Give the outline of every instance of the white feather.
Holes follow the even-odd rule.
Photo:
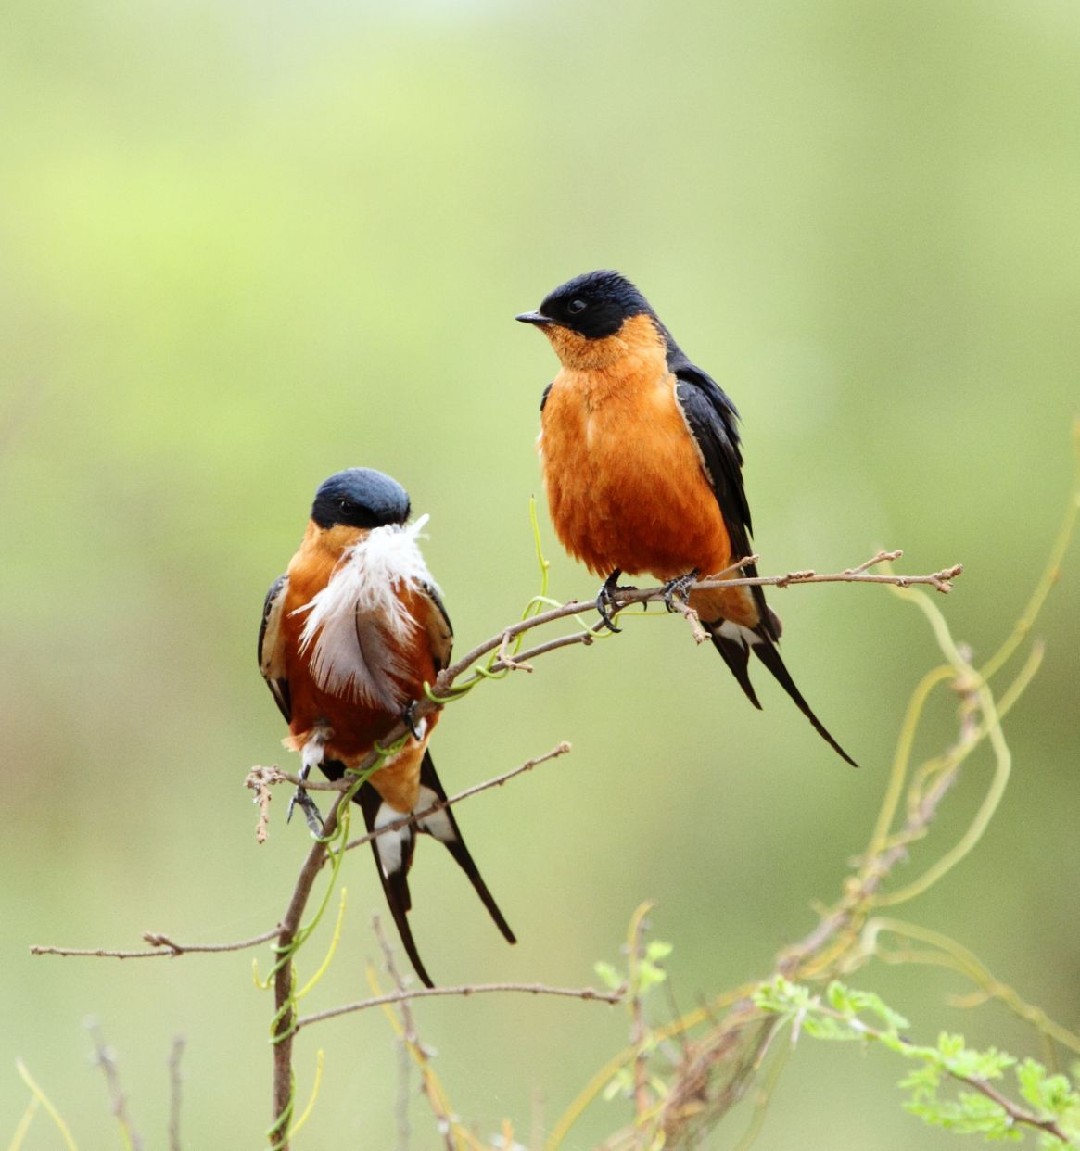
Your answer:
[[[397,830],[377,837],[376,842],[380,864],[384,873],[388,878],[402,867],[403,845],[413,833],[406,824]],[[384,801],[378,809],[374,820],[373,831],[378,831],[390,824],[403,818],[407,813],[397,811]]]
[[[313,729],[301,749],[302,778],[307,779],[313,766],[321,766],[324,760],[324,752],[325,744],[333,735],[332,729],[326,726],[319,725]]]
[[[425,515],[409,526],[387,525],[372,529],[361,542],[345,550],[327,586],[296,611],[308,613],[301,636],[301,652],[311,652],[311,673],[317,685],[323,690],[396,711],[407,701],[396,680],[408,674],[399,651],[419,625],[400,599],[400,592],[410,585],[435,585],[417,543],[429,517]]]
[[[419,821],[421,828],[443,843],[452,842],[457,839],[448,815],[448,810],[444,807],[431,814]],[[414,811],[424,810],[438,801],[438,795],[432,790],[422,786],[419,790],[418,800],[414,806]]]

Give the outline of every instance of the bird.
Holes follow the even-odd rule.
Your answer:
[[[689,359],[638,288],[618,271],[598,270],[576,276],[547,294],[537,310],[518,314],[515,320],[539,328],[550,342],[562,368],[542,393],[539,450],[544,485],[555,532],[566,551],[604,581],[596,602],[603,621],[614,629],[610,614],[620,575],[650,575],[665,583],[669,608],[674,595],[685,597],[750,702],[762,708],[749,675],[750,652],[768,669],[822,738],[849,764],[856,764],[816,715],[796,685],[778,651],[781,627],[760,586],[688,590],[695,579],[722,573],[751,554],[751,515],[743,483],[741,445],[736,407],[714,379]],[[753,562],[741,566],[745,576],[757,576]]]
[[[428,987],[434,986],[417,950],[407,914],[412,906],[408,882],[417,831],[441,841],[464,872],[506,941],[515,943],[515,936],[481,876],[449,806],[428,810],[447,798],[427,745],[441,713],[415,718],[413,708],[450,659],[453,635],[450,619],[418,545],[427,515],[409,523],[411,504],[406,490],[394,479],[372,468],[354,467],[331,475],[317,490],[303,540],[284,573],[271,586],[265,598],[259,632],[258,654],[261,673],[290,729],[284,746],[300,754],[302,781],[316,765],[332,781],[359,765],[403,719],[409,728],[405,744],[364,782],[355,796],[369,833],[402,822],[371,840],[378,875],[403,946],[419,978]],[[311,823],[314,805],[301,786],[298,796]]]

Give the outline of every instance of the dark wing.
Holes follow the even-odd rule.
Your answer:
[[[439,672],[449,665],[452,648],[453,634],[451,622],[438,589],[432,584],[424,583],[421,587],[421,591],[427,602],[427,611],[424,623],[436,668]]]
[[[696,443],[730,538],[733,559],[738,560],[752,553],[750,538],[752,531],[751,515],[743,484],[740,438],[737,426],[738,414],[734,404],[710,376],[691,362],[668,335],[668,368],[676,377],[676,396],[687,424]],[[779,638],[778,621],[766,604],[761,587],[752,587],[751,591],[764,629],[773,641]],[[757,576],[756,565],[750,564],[742,569],[747,576]]]
[[[677,378],[676,393],[685,418],[697,443],[731,538],[736,559],[750,553],[749,537],[752,532],[751,516],[743,485],[742,470],[743,461],[737,424],[738,412],[730,399],[709,375],[694,365],[668,335],[668,368]]]
[[[542,395],[540,405],[540,411],[543,412],[545,406],[553,385],[554,384],[550,383],[544,388]]]
[[[259,634],[258,655],[261,674],[266,681],[277,705],[288,723],[291,719],[291,703],[285,663],[284,636],[280,627],[288,585],[288,576],[282,575],[271,585],[264,602]]]

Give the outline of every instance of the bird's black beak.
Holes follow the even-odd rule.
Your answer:
[[[516,321],[539,326],[547,326],[556,323],[553,319],[536,311],[531,312],[526,312],[515,316]]]

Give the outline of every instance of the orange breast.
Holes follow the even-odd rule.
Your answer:
[[[606,576],[616,567],[630,574],[648,573],[659,579],[670,579],[696,568],[705,574],[721,570],[730,564],[730,541],[713,492],[675,396],[675,379],[663,368],[650,374],[563,370],[554,382],[543,411],[540,447],[544,480],[554,528],[565,548],[598,575]]]

